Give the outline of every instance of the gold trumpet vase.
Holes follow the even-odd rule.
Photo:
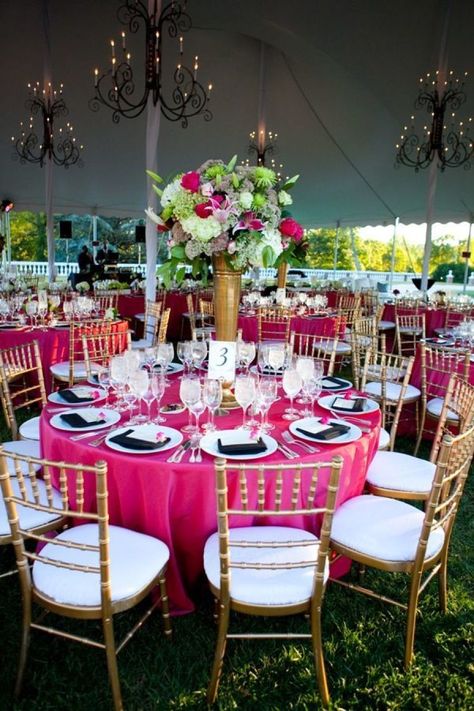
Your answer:
[[[212,259],[214,291],[214,312],[216,335],[216,341],[236,341],[237,333],[238,313],[241,289],[241,271],[233,271],[227,264],[223,255],[213,255]],[[233,383],[223,383],[223,396],[221,408],[226,409],[231,409],[239,407],[230,388]]]
[[[288,263],[283,262],[278,266],[277,283],[277,288],[286,288],[287,277],[288,271]]]

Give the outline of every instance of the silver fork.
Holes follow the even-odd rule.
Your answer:
[[[314,453],[321,452],[321,449],[313,446],[305,442],[300,442],[302,441],[297,440],[291,435],[289,431],[283,431],[282,435],[286,442],[292,444],[299,445],[305,450],[310,453]]]
[[[282,444],[278,442],[277,447],[280,452],[284,454],[287,459],[294,459],[298,457],[297,453],[292,450],[290,450],[287,448]]]

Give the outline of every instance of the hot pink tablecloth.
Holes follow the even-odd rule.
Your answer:
[[[27,327],[19,330],[0,330],[0,349],[10,348],[37,340],[39,344],[46,388],[48,392],[51,390],[52,380],[50,373],[50,366],[54,364],[68,359],[69,355],[69,329],[49,328],[45,330]]]
[[[428,337],[432,337],[436,336],[436,329],[444,328],[446,317],[446,309],[428,307],[417,313],[425,313],[426,335]],[[395,305],[391,304],[386,304],[383,313],[383,320],[391,321],[395,323]],[[401,312],[405,314],[416,313],[414,310],[406,309]]]
[[[331,316],[321,317],[309,317],[295,316],[291,318],[290,331],[294,331],[298,333],[316,335],[324,335],[331,339],[335,334],[335,330],[336,318]],[[239,315],[238,322],[238,328],[242,330],[242,337],[244,341],[258,342],[258,332],[257,317],[254,315]],[[281,327],[272,327],[272,330],[281,330],[282,338],[286,327],[282,323]]]
[[[187,312],[187,296],[185,293],[169,291],[166,295],[165,307],[171,309],[168,327],[167,340],[175,342],[179,341],[181,337],[188,338],[191,336],[189,329],[182,329],[183,314]],[[120,295],[118,301],[118,309],[120,316],[131,320],[138,314],[143,314],[145,310],[145,297],[138,295]],[[195,310],[197,306],[195,294],[193,297],[193,302]]]
[[[202,577],[203,568],[202,557],[205,541],[217,528],[213,457],[203,453],[203,464],[190,464],[186,461],[180,464],[166,463],[169,452],[146,455],[124,454],[110,450],[105,444],[95,448],[89,447],[86,440],[72,442],[69,433],[55,429],[49,423],[51,412],[41,416],[41,434],[43,455],[54,460],[62,460],[92,464],[99,460],[106,460],[108,467],[109,504],[110,522],[155,536],[166,542],[171,552],[168,574],[168,590],[172,608],[175,613],[193,611],[193,596]],[[362,423],[370,425],[370,431],[355,442],[344,445],[321,445],[321,454],[302,456],[302,461],[311,461],[316,457],[328,462],[336,454],[342,455],[343,463],[337,505],[362,492],[367,469],[376,451],[379,431],[379,412],[359,418]],[[277,425],[276,436],[281,439],[281,429],[287,429],[288,423],[281,419],[282,412],[289,404],[283,398],[272,406],[271,421]],[[223,429],[233,428],[241,422],[241,409],[228,416],[217,419],[218,426]],[[167,416],[166,425],[179,429],[187,422],[187,414]],[[168,402],[178,402],[178,382],[174,382],[166,393]],[[86,486],[86,506],[93,505],[92,488]],[[279,452],[266,458],[266,462],[286,461]],[[301,527],[309,524],[302,520]]]

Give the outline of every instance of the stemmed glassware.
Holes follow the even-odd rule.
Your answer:
[[[206,341],[202,340],[195,340],[191,341],[192,353],[192,366],[197,369],[201,368],[203,362],[207,355],[207,345]]]
[[[110,392],[110,368],[106,366],[101,366],[97,374],[98,378],[99,385],[106,391],[106,401],[105,406],[107,407],[109,406]]]
[[[313,377],[315,370],[315,364],[314,359],[310,356],[296,356],[296,368],[299,374],[301,375],[303,387],[302,386],[303,396],[296,401],[300,404],[309,404],[310,401],[308,396],[306,396],[304,386],[305,381],[309,380]]]
[[[271,406],[277,398],[278,386],[278,382],[276,378],[272,377],[264,377],[260,379],[258,386],[258,394],[259,410],[261,414],[261,428],[265,433],[275,428],[273,424],[268,422],[268,414]]]
[[[184,376],[188,375],[190,372],[193,360],[192,349],[192,342],[187,341],[177,343],[177,355],[179,359],[183,364],[184,368]]]
[[[29,316],[32,323],[33,328],[36,328],[37,324],[38,303],[35,301],[29,301],[26,305],[26,312],[28,316]]]
[[[207,432],[216,431],[215,420],[215,414],[222,402],[222,389],[220,381],[216,379],[210,379],[208,378],[204,380],[203,389],[203,400],[209,412],[209,417],[208,421],[204,426],[204,428]]]
[[[136,423],[143,423],[147,421],[147,416],[140,413],[140,403],[149,387],[149,375],[147,371],[139,369],[137,369],[130,374],[128,380],[129,388],[130,386],[132,392],[136,397],[138,407],[138,411],[134,421]]]
[[[190,405],[191,405],[201,399],[201,384],[199,378],[192,376],[183,376],[180,382],[180,398],[183,403],[188,409],[189,416],[188,425],[184,426],[180,431],[192,433],[196,432],[196,427],[191,424],[191,412]]]
[[[290,398],[290,407],[286,409],[282,419],[289,420],[299,420],[300,414],[293,406],[293,398],[300,392],[302,384],[302,379],[300,374],[292,364],[284,371],[282,384],[286,395]]]
[[[246,417],[247,409],[251,403],[255,400],[256,392],[255,379],[245,375],[237,375],[235,381],[234,393],[236,400],[243,410],[242,428],[247,428]]]
[[[206,405],[202,397],[198,398],[200,399],[192,401],[189,406],[190,411],[194,414],[196,421],[195,432],[198,436],[200,433],[200,427],[199,420],[200,416],[204,413],[206,409]]]
[[[237,359],[244,371],[244,374],[248,374],[250,365],[253,361],[256,355],[256,348],[254,342],[249,342],[237,341]]]
[[[126,409],[122,401],[125,385],[127,379],[128,369],[127,362],[124,355],[113,356],[110,362],[110,382],[117,395],[117,400],[116,409],[120,412]]]
[[[283,369],[285,362],[285,343],[278,343],[276,344],[271,344],[268,349],[268,364],[273,371],[275,375]]]
[[[150,380],[150,390],[153,396],[157,403],[157,413],[153,421],[157,424],[167,421],[165,420],[167,419],[160,414],[161,402],[166,386],[166,376],[162,373],[152,373]]]

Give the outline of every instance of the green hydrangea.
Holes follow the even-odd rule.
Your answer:
[[[226,174],[226,166],[224,165],[217,164],[208,167],[204,173],[204,177],[208,180],[212,180],[217,178]]]
[[[176,218],[181,221],[186,218],[194,214],[194,208],[197,203],[202,201],[202,197],[197,193],[193,193],[183,190],[175,195],[173,207],[173,213]]]

